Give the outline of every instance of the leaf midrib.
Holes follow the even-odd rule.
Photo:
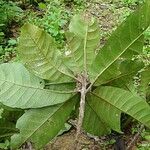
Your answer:
[[[121,74],[116,77],[113,78],[99,85],[107,84],[116,80],[123,77],[131,75],[137,71],[134,70],[129,73]],[[136,69],[137,69],[137,68],[136,67]]]
[[[24,140],[25,141],[21,143],[23,143],[30,139],[31,137],[32,139],[32,137],[44,124],[51,118],[56,114],[54,113],[56,113],[67,103],[63,103],[58,109],[55,110],[57,111],[55,111],[48,117],[42,122],[44,123],[41,123],[41,125],[37,127],[34,131],[35,132],[33,132]]]
[[[87,53],[86,55],[87,48],[86,50],[87,46],[87,40],[88,28],[88,24],[85,30],[87,32],[85,32],[84,45],[84,64],[83,62],[84,66],[84,73],[87,74]]]
[[[69,94],[76,93],[76,91],[65,91],[63,92],[55,90],[44,89],[39,87],[28,86],[19,84],[17,84],[13,82],[6,80],[0,80],[4,83],[1,84],[5,84],[5,82],[12,83],[10,84],[16,85],[22,87],[29,88],[33,89],[38,90],[49,92],[57,93],[62,94]]]
[[[96,115],[97,116],[99,121],[103,124],[105,124],[104,127],[107,127],[105,126],[109,127],[97,114],[96,112],[89,103],[87,100],[87,103],[92,110]],[[108,128],[106,128],[104,129],[108,130]]]
[[[102,70],[100,74],[97,75],[93,82],[92,82],[90,87],[94,84],[99,77],[99,76],[103,74],[103,72],[107,70],[120,56],[129,48],[132,44],[142,36],[145,30],[143,30],[143,32],[136,38],[134,39],[136,40],[132,40],[134,41],[130,43],[123,51],[124,52],[122,52],[114,59],[115,60],[111,62],[107,67]]]
[[[122,111],[122,110],[111,103],[110,103],[106,100],[95,93],[92,92],[92,94],[98,98],[102,99],[104,101],[114,107],[120,111],[123,112],[125,111]],[[127,112],[125,112],[125,113],[126,113]]]
[[[74,76],[72,76],[68,74],[67,74],[54,65],[52,62],[50,62],[46,55],[44,55],[44,54],[41,49],[41,47],[40,49],[37,43],[34,39],[33,37],[32,39],[32,35],[28,32],[27,31],[28,36],[33,42],[37,47],[42,55],[44,56],[42,57],[45,57],[48,63],[50,64],[57,70],[63,74],[72,78],[74,78]],[[44,31],[40,31],[42,32]],[[41,33],[41,34],[42,34],[43,33]],[[40,34],[40,36],[41,36],[41,35]],[[49,35],[48,34],[48,36],[49,36]],[[52,40],[53,40],[53,39],[52,38]]]
[[[111,103],[110,103],[106,100],[95,93],[92,92],[92,94],[98,98],[102,99],[104,101],[117,109],[122,113],[123,112],[133,117],[133,118],[135,117],[131,114],[129,114],[129,113],[122,110]],[[136,121],[137,119],[140,123],[141,122],[139,118],[136,118]],[[131,94],[132,94],[132,93],[131,92]]]

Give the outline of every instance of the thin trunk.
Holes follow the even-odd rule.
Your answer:
[[[79,139],[81,132],[83,122],[84,116],[85,106],[86,92],[86,88],[87,82],[86,77],[83,76],[82,81],[82,87],[80,92],[81,94],[80,104],[79,111],[79,116],[77,126],[77,131],[75,141],[75,146],[76,148],[74,149],[78,150],[79,144]]]

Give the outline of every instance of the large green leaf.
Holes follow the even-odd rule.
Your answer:
[[[134,55],[138,55],[142,53],[143,52],[144,40],[144,36],[140,36],[142,37],[138,37],[140,38],[136,40],[137,41],[133,43],[126,51],[121,57],[124,57],[130,59],[128,58],[133,58]]]
[[[97,56],[92,65],[90,74],[91,73],[90,77],[92,82],[93,83],[99,79],[109,68],[113,63],[127,51],[138,39],[143,36],[144,31],[149,27],[150,23],[150,1],[148,0],[147,0],[143,6],[128,17],[125,22],[123,22],[111,36],[110,38],[104,47],[99,52]]]
[[[82,125],[84,130],[89,133],[93,135],[94,135],[98,136],[107,134],[111,133],[111,131],[107,124],[106,124],[96,112],[89,104],[88,101],[86,101],[85,112],[83,123],[83,125]],[[88,98],[89,100],[90,98],[90,94]]]
[[[98,86],[106,83],[110,81],[110,80],[115,78],[119,76],[120,75],[120,71],[119,68],[120,62],[118,61],[114,62],[116,63],[112,63],[114,64],[110,66],[107,70],[108,71],[106,71],[100,76],[102,77],[97,79],[99,80],[96,80],[96,83],[95,81],[94,86]]]
[[[110,104],[99,97],[98,97],[93,94],[89,95],[88,94],[87,101],[89,105],[94,111],[96,115],[97,115],[104,125],[104,126],[114,130],[118,132],[121,132],[120,125],[121,112]]]
[[[29,108],[35,108],[53,105],[64,102],[65,101],[72,97],[74,93],[74,88],[69,85],[65,84],[66,88],[65,90],[62,86],[62,90],[59,86],[59,84],[53,84],[49,85],[49,89],[43,89],[44,87],[44,81],[41,79],[28,72],[27,70],[22,64],[18,63],[11,63],[7,64],[8,63],[0,65],[0,102],[5,105],[11,107],[16,108],[20,108],[24,109]]]
[[[79,73],[84,70],[87,71],[88,67],[90,66],[96,55],[96,51],[95,51],[97,47],[99,42],[100,36],[98,25],[95,19],[93,18],[88,18],[83,15],[75,15],[72,20],[69,26],[69,32],[65,35],[67,35],[68,47],[68,53],[70,53],[66,56],[67,62],[67,66],[76,73]]]
[[[124,62],[123,60],[119,66],[119,71],[120,71],[119,75],[115,77],[110,79],[111,80],[108,80],[104,83],[102,84],[106,85],[118,87],[122,88],[126,88],[125,87],[129,82],[133,80],[133,77],[137,74],[139,70],[141,70],[144,66],[143,62],[135,60],[134,61],[130,60],[124,60]],[[100,81],[99,79],[98,81]]]
[[[138,71],[142,69],[144,66],[143,62],[136,60],[133,61],[128,59],[123,60],[117,61],[112,65],[111,65],[109,69],[104,73],[100,76],[102,77],[100,78],[96,81],[94,85],[96,86],[103,85],[109,85],[114,86],[121,87],[128,83]]]
[[[120,89],[121,88],[109,87],[98,87],[93,93],[93,95],[107,103],[112,107],[107,108],[107,111],[109,111],[111,115],[111,110],[113,107],[117,109],[119,110],[117,111],[123,112],[131,116],[148,127],[150,127],[150,107],[146,102],[145,100],[138,96],[128,91]]]
[[[28,23],[23,26],[21,30],[21,35],[20,37],[18,49],[19,55],[21,59],[25,64],[28,69],[41,78],[46,79],[51,81],[60,82],[67,82],[72,79],[70,78],[72,77],[70,73],[63,64],[61,52],[57,49],[56,44],[53,38],[44,31],[36,26],[32,25]]]
[[[13,149],[15,149],[21,146],[24,142],[29,141],[31,141],[34,145],[36,150],[41,148],[51,140],[58,134],[60,130],[64,128],[65,123],[74,107],[77,101],[77,99],[78,98],[74,97],[73,98],[66,102],[60,105],[54,106],[38,109],[33,109],[26,111],[26,112],[17,122],[16,129],[17,127],[20,131],[20,133],[13,136],[12,135],[11,141],[11,145]]]

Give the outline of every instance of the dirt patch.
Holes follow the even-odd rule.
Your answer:
[[[58,137],[52,142],[47,145],[45,149],[46,150],[73,150],[75,145],[75,143],[74,142],[76,133],[75,130],[71,130],[71,131],[62,135]],[[101,144],[100,146],[100,141],[101,140],[97,141],[91,138],[84,134],[83,133],[80,137],[79,149],[82,150],[104,150],[103,146]]]

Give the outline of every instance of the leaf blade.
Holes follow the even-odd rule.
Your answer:
[[[128,17],[125,22],[121,24],[119,28],[114,32],[110,38],[107,43],[98,54],[92,65],[91,73],[90,77],[93,83],[104,73],[105,73],[110,66],[120,57],[127,51],[130,46],[134,44],[143,34],[145,30],[149,27],[150,23],[150,2],[148,1],[146,1],[144,5],[138,10]]]
[[[99,97],[98,97],[93,94],[91,94],[91,97],[92,98],[88,99],[88,103],[90,106],[101,120],[104,126],[106,126],[110,129],[112,129],[116,131],[121,133],[120,123],[121,113],[119,110],[114,107],[113,107],[108,103],[104,101]]]
[[[0,102],[5,105],[11,107],[16,108],[20,108],[24,109],[29,108],[36,108],[53,105],[66,101],[71,97],[74,95],[73,88],[72,86],[68,85],[68,90],[67,88],[67,84],[65,84],[66,86],[66,92],[63,88],[58,90],[57,85],[59,88],[58,84],[54,85],[55,84],[50,85],[51,89],[44,89],[44,81],[41,79],[28,72],[24,66],[22,64],[18,63],[12,63],[6,64],[8,63],[0,65]]]
[[[71,112],[77,101],[77,100],[74,96],[74,99],[71,99],[63,104],[56,106],[39,109],[32,109],[27,111],[18,121],[16,127],[20,129],[20,134],[16,134],[12,136],[11,141],[11,145],[13,149],[20,147],[23,143],[27,141],[31,141],[33,142],[36,149],[42,148],[42,147],[55,137],[64,126],[65,123],[68,118],[68,117]],[[42,139],[41,140],[41,135],[43,135]],[[32,127],[31,125],[32,123]]]
[[[128,60],[124,60],[120,63],[119,68],[120,69],[118,69],[120,73],[116,76],[113,78],[111,78],[103,83],[103,85],[112,86],[118,87],[120,88],[124,88],[133,78],[144,66],[143,62],[136,60],[133,61],[131,60],[126,59]],[[98,84],[100,84],[100,82],[99,82],[100,80],[98,80]],[[114,71],[116,71],[115,69]]]
[[[125,58],[129,58],[127,59],[132,58],[133,58],[134,55],[137,55],[142,54],[143,50],[144,42],[144,36],[142,36],[138,39],[137,40],[137,41],[131,45],[128,49],[121,57]]]
[[[99,41],[100,34],[99,33],[98,25],[95,19],[93,18],[87,18],[83,15],[75,15],[72,19],[72,20],[69,26],[69,32],[67,32],[67,36],[68,46],[70,53],[67,57],[66,55],[66,63],[75,73],[79,73],[84,70],[85,72],[88,71],[89,67],[94,59],[96,55],[96,53],[95,51],[98,45]],[[69,64],[68,59],[72,59],[72,64]]]
[[[88,102],[89,101],[86,101],[85,112],[84,118],[83,121],[83,125],[82,125],[84,130],[89,133],[96,136],[101,136],[107,134],[108,134],[112,131],[110,129],[105,122],[104,123],[102,119],[101,121],[101,118],[91,106]],[[91,98],[89,97],[88,97],[89,99]]]
[[[49,35],[43,30],[39,28],[38,27],[28,23],[29,24],[26,24],[22,27],[21,34],[19,41],[18,52],[21,59],[25,64],[28,69],[40,78],[45,79],[52,81],[59,82],[63,81],[63,82],[72,80],[73,76],[72,75],[63,64],[62,60],[62,56],[61,52],[57,49],[56,43],[53,38]]]
[[[100,98],[122,112],[126,113],[142,123],[148,127],[150,127],[150,107],[146,101],[140,97],[128,91],[120,89],[121,88],[110,87],[106,86],[108,87],[100,87],[95,90],[93,94],[96,96]]]

